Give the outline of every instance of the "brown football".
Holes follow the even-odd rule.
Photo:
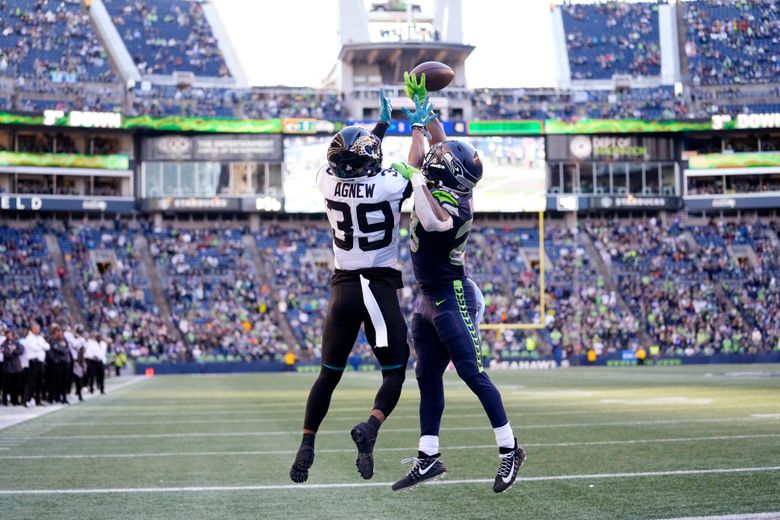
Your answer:
[[[434,61],[429,61],[416,65],[411,72],[416,73],[418,80],[423,72],[426,77],[426,87],[428,91],[437,91],[441,90],[450,84],[454,78],[455,73],[452,68],[442,62]]]

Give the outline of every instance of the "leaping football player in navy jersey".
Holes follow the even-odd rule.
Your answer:
[[[412,75],[407,84],[407,93],[415,101],[416,111],[407,111],[413,135],[408,164],[393,164],[394,168],[410,179],[414,194],[414,207],[410,222],[413,269],[422,294],[412,318],[412,336],[417,357],[416,372],[420,393],[420,435],[418,457],[408,474],[392,486],[393,490],[404,489],[446,474],[446,468],[439,453],[439,430],[445,402],[444,395],[443,374],[451,360],[460,377],[479,399],[493,428],[499,452],[499,466],[493,488],[496,493],[504,492],[512,485],[525,458],[525,452],[518,444],[508,420],[499,392],[484,370],[481,359],[480,336],[478,326],[483,306],[480,289],[465,275],[465,252],[473,220],[472,193],[483,173],[483,167],[476,149],[466,142],[447,139],[442,125],[436,117],[425,90]],[[425,151],[428,135],[430,150]]]
[[[321,373],[311,388],[306,407],[301,444],[289,474],[294,482],[305,482],[314,460],[314,445],[316,433],[328,410],[332,394],[341,378],[361,325],[381,367],[382,381],[367,421],[358,424],[350,431],[358,452],[356,463],[360,475],[365,479],[373,477],[373,450],[380,425],[393,410],[400,397],[409,355],[406,325],[398,303],[397,290],[403,287],[401,273],[397,269],[401,202],[412,194],[409,181],[393,169],[383,169],[381,141],[389,125],[391,110],[389,102],[380,91],[381,109],[379,121],[371,132],[355,126],[345,127],[334,136],[327,151],[327,164],[317,173],[316,182],[324,197],[326,212],[332,229],[335,270],[331,282],[331,294],[323,332]]]

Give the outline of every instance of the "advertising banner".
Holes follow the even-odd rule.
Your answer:
[[[619,134],[632,133],[675,132],[712,131],[712,121],[681,121],[671,120],[649,121],[637,119],[612,120],[608,119],[582,119],[574,121],[548,119],[544,121],[545,134],[595,134],[606,133]]]
[[[505,121],[469,121],[467,124],[467,131],[468,135],[542,135],[544,132],[544,122],[541,120],[507,120]]]
[[[683,206],[683,200],[679,197],[650,196],[632,195],[602,195],[590,197],[589,207],[593,209],[642,209],[673,210],[680,210]]]
[[[123,155],[107,155],[91,156],[79,154],[52,154],[0,151],[0,166],[28,166],[74,168],[122,170],[129,170],[130,166],[129,156]]]
[[[130,213],[134,211],[135,205],[134,199],[130,198],[95,197],[62,197],[42,195],[38,196],[24,195],[0,195],[0,211],[27,211],[38,212],[53,211],[80,212],[84,211],[91,212]]]
[[[691,156],[688,160],[690,169],[711,169],[734,168],[773,167],[780,167],[780,152],[758,152],[754,153],[711,154]]]
[[[771,195],[758,194],[752,195],[727,195],[707,197],[686,198],[684,202],[686,210],[705,211],[723,211],[739,209],[759,209],[780,208],[780,197],[776,193]]]
[[[238,161],[273,162],[281,162],[283,157],[282,140],[281,135],[257,136],[242,135],[230,136],[197,136],[171,135],[144,139],[143,154],[144,160],[153,161],[211,161],[215,162]]]
[[[629,161],[633,162],[654,161],[670,161],[674,159],[673,150],[673,139],[664,137],[617,135],[580,135],[574,136],[554,135],[547,137],[547,160],[553,160],[596,162]]]

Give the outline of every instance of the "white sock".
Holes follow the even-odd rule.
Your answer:
[[[499,448],[509,448],[511,449],[515,447],[515,440],[512,429],[508,421],[505,425],[494,429],[495,436],[497,444]]]
[[[439,437],[434,435],[424,435],[420,437],[419,444],[419,451],[429,456],[435,455],[439,453]]]

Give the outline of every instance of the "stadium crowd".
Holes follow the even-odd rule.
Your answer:
[[[183,0],[155,0],[151,1],[131,0],[103,0],[116,27],[141,74],[158,74],[167,75],[177,71],[189,71],[202,76],[228,77],[230,74],[210,25],[205,17],[201,3]]]
[[[626,74],[634,76],[658,76],[660,72],[660,55],[658,3],[606,2],[590,4],[565,4],[561,7],[572,79],[611,79],[614,74]]]
[[[242,241],[243,232],[239,229],[214,230],[206,229],[177,230],[172,229],[159,229],[151,235],[150,251],[165,279],[165,290],[172,312],[173,317],[183,341],[167,342],[164,354],[168,360],[197,360],[208,355],[239,357],[245,360],[274,359],[289,348],[282,341],[278,323],[273,320],[273,305],[270,287],[259,283],[250,255]]]
[[[48,339],[59,330],[74,332],[79,324],[72,316],[83,314],[85,327],[79,329],[86,339],[105,342],[108,351],[102,362],[129,358],[155,361],[280,360],[290,350],[303,359],[318,357],[332,269],[331,234],[324,224],[267,224],[254,234],[262,269],[259,273],[244,240],[249,232],[238,227],[204,228],[131,228],[117,223],[112,226],[69,225],[65,231],[40,226],[29,228],[0,227],[0,290],[4,304],[0,310],[0,325],[23,337],[37,320]],[[591,350],[597,355],[648,348],[655,355],[682,355],[765,352],[780,349],[780,297],[775,224],[721,223],[695,226],[676,221],[666,225],[655,219],[636,221],[590,221],[576,229],[553,224],[545,232],[545,314],[540,311],[538,230],[514,226],[481,226],[472,231],[474,257],[470,259],[470,274],[486,297],[484,323],[543,323],[538,331],[512,330],[484,331],[485,346],[497,360],[511,360],[552,356],[574,358]],[[406,232],[402,235],[400,260],[406,286],[400,294],[403,313],[410,318],[418,296],[412,274]],[[155,304],[147,269],[139,249],[147,239],[153,269],[160,274],[162,294],[170,308],[170,316]],[[55,270],[44,237],[47,232],[57,237],[66,265]],[[372,355],[362,334],[351,361],[359,363]],[[63,292],[67,283],[73,288],[78,309],[67,309]]]
[[[694,85],[735,85],[776,82],[780,74],[780,68],[775,51],[780,37],[780,14],[774,1],[764,0],[744,1],[700,0],[695,2],[683,2],[686,37],[685,49],[688,60],[688,72]]]
[[[58,83],[74,83],[86,81],[106,82],[114,80],[115,76],[110,67],[107,53],[97,38],[82,0],[43,1],[39,0],[7,0],[0,3],[0,75],[24,79],[43,78]]]
[[[251,118],[308,117],[336,121],[348,119],[342,95],[325,90],[266,88],[247,89],[209,84],[179,85],[157,80],[178,71],[189,71],[203,78],[231,78],[231,74],[201,2],[184,0],[143,2],[139,0],[105,0],[109,16],[145,81],[143,87],[122,84],[111,68],[107,50],[98,39],[90,17],[89,3],[82,0],[7,0],[0,4],[0,109],[39,113],[46,109],[118,111],[133,115]],[[572,120],[581,118],[700,119],[716,114],[780,112],[780,93],[776,86],[780,67],[772,51],[780,37],[776,4],[769,0],[730,2],[723,0],[697,0],[677,4],[685,25],[680,44],[685,46],[689,79],[686,93],[675,94],[670,86],[622,88],[607,91],[594,88],[538,92],[516,89],[514,94],[504,89],[451,90],[443,95],[471,98],[473,119],[555,119]],[[660,74],[659,7],[663,2],[601,2],[593,3],[564,3],[561,8],[572,79],[611,81],[614,74],[657,78]],[[730,88],[713,90],[711,86],[725,86]]]

